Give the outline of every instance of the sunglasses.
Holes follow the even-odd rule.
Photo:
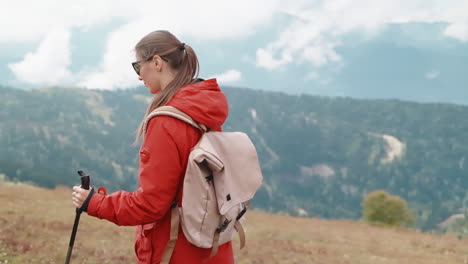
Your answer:
[[[133,68],[137,74],[138,75],[140,75],[141,64],[142,62],[146,62],[152,60],[153,57],[150,58],[145,60],[141,60],[137,61],[131,63]],[[167,62],[168,62],[168,59],[164,57],[160,56],[160,58]]]

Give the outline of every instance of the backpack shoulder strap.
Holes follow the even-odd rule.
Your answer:
[[[177,208],[177,204],[174,205],[176,206],[171,209],[171,221],[170,238],[163,253],[161,264],[169,264],[177,241],[180,221],[180,215],[179,208]]]
[[[145,121],[144,126],[144,132],[146,133],[148,122],[154,117],[160,115],[165,115],[173,117],[183,121],[204,132],[208,130],[206,126],[193,120],[191,117],[178,109],[172,106],[161,106],[152,111],[148,116]]]

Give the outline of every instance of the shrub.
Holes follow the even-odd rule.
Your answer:
[[[381,190],[377,190],[370,193],[364,198],[363,203],[363,215],[365,220],[371,223],[377,224],[381,224],[387,226],[410,227],[414,225],[414,219],[411,212],[408,207],[406,201],[398,196],[391,195],[385,191]]]

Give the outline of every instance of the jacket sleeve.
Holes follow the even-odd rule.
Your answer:
[[[197,138],[198,131],[182,121],[166,116],[156,116],[149,122],[147,132],[140,153],[139,176],[139,187],[135,192],[118,191],[108,195],[95,194],[90,201],[88,208],[88,214],[102,219],[106,219],[118,225],[137,225],[151,223],[158,221],[167,213],[176,196],[184,175],[189,153]]]

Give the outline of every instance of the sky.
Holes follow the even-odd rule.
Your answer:
[[[221,85],[291,93],[362,98],[387,98],[425,102],[443,102],[468,104],[468,0],[310,0],[204,1],[158,1],[80,0],[68,1],[49,0],[35,1],[17,0],[3,3],[0,11],[0,85],[23,89],[57,86],[110,90],[135,87],[141,85],[130,64],[135,58],[133,47],[145,35],[155,30],[166,29],[173,33],[181,40],[194,48],[200,60],[202,78],[216,77]]]

